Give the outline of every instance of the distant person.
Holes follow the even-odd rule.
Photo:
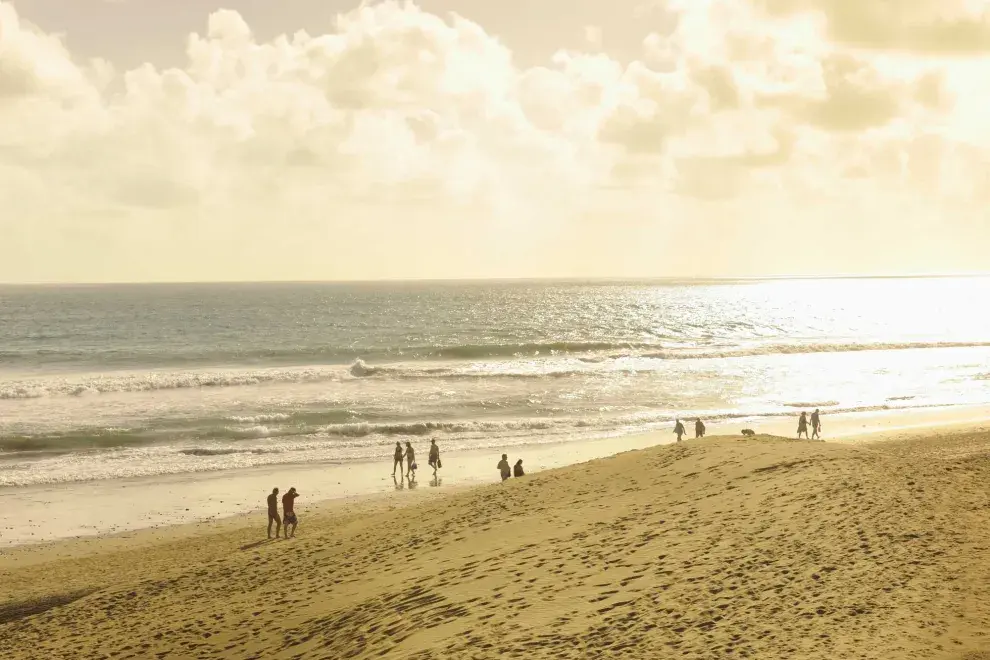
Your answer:
[[[429,466],[433,468],[433,476],[437,478],[437,471],[441,466],[439,447],[437,445],[435,439],[431,439],[431,443],[428,460]]]
[[[800,439],[802,434],[804,434],[805,438],[808,439],[808,426],[807,413],[802,411],[799,418],[797,434],[798,439]]]
[[[405,455],[407,466],[407,477],[411,479],[415,479],[415,471],[417,467],[415,460],[415,454],[410,442],[406,442],[406,448]]]
[[[523,460],[519,459],[514,466],[513,471],[513,476],[517,478],[522,477],[525,475],[523,467]]]
[[[500,461],[497,466],[500,472],[501,477],[503,482],[511,477],[511,469],[506,454],[503,454]]]
[[[686,430],[682,422],[678,418],[675,425],[674,432],[677,436],[677,442],[681,442],[682,436],[686,434]]]
[[[282,524],[282,520],[278,511],[278,496],[279,490],[276,486],[267,498],[268,510],[268,521],[267,536],[270,540],[272,537],[271,532],[273,522],[276,526],[275,538],[279,537]]]
[[[705,434],[706,428],[703,422],[697,417],[695,424],[695,438],[703,438]]]
[[[290,538],[289,529],[291,525],[291,536],[294,537],[297,524],[297,517],[294,511],[294,500],[299,496],[294,487],[290,487],[289,491],[282,497],[283,512],[284,518],[284,538]]]
[[[816,408],[814,412],[812,413],[810,418],[812,430],[811,439],[821,439],[820,433],[821,431],[821,425],[820,414],[819,409]]]
[[[400,442],[396,442],[394,453],[393,476],[395,476],[396,468],[399,468],[400,477],[402,473],[402,464],[404,455],[403,452],[402,447]]]

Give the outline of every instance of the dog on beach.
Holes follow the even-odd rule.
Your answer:
[[[741,434],[748,437],[755,436],[755,432],[753,430],[749,429],[743,429]]]

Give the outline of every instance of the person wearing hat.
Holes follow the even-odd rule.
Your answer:
[[[291,524],[291,536],[294,537],[297,524],[297,517],[294,511],[294,501],[298,494],[295,487],[291,487],[287,493],[282,497],[283,513],[283,522],[284,538],[290,538],[289,528]]]

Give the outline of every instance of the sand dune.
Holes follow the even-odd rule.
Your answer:
[[[972,433],[863,445],[798,442],[772,438],[714,438],[631,453],[439,497],[380,500],[312,514],[301,505],[299,537],[291,541],[257,542],[264,526],[228,525],[211,534],[163,538],[132,545],[102,541],[86,557],[67,550],[13,551],[0,562],[0,652],[7,658],[507,658],[937,658],[978,660],[990,644],[990,434]]]

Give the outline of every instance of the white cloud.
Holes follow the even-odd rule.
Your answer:
[[[605,52],[601,29],[587,28],[590,52],[562,51],[541,67],[519,68],[509,47],[467,19],[432,15],[410,4],[381,3],[344,13],[327,34],[297,33],[259,42],[239,13],[224,9],[208,16],[205,34],[189,36],[184,67],[116,71],[108,61],[76,61],[60,39],[25,24],[11,3],[0,1],[0,224],[5,256],[0,261],[0,279],[222,279],[522,275],[741,274],[909,267],[915,259],[949,268],[985,231],[972,207],[985,197],[987,143],[974,105],[987,102],[966,82],[990,72],[981,62],[949,63],[852,50],[840,41],[844,3],[789,0],[669,0],[663,8],[676,27],[647,38],[640,61],[620,62]],[[946,233],[944,255],[907,241],[893,246],[887,236],[906,211],[920,215],[914,226]],[[797,259],[779,233],[783,229],[816,235],[820,251]],[[733,241],[702,262],[684,255],[679,241],[723,241]],[[748,229],[725,232],[725,213],[745,223],[761,215]],[[756,249],[773,251],[757,263],[744,255]],[[892,251],[878,263],[869,247]]]

